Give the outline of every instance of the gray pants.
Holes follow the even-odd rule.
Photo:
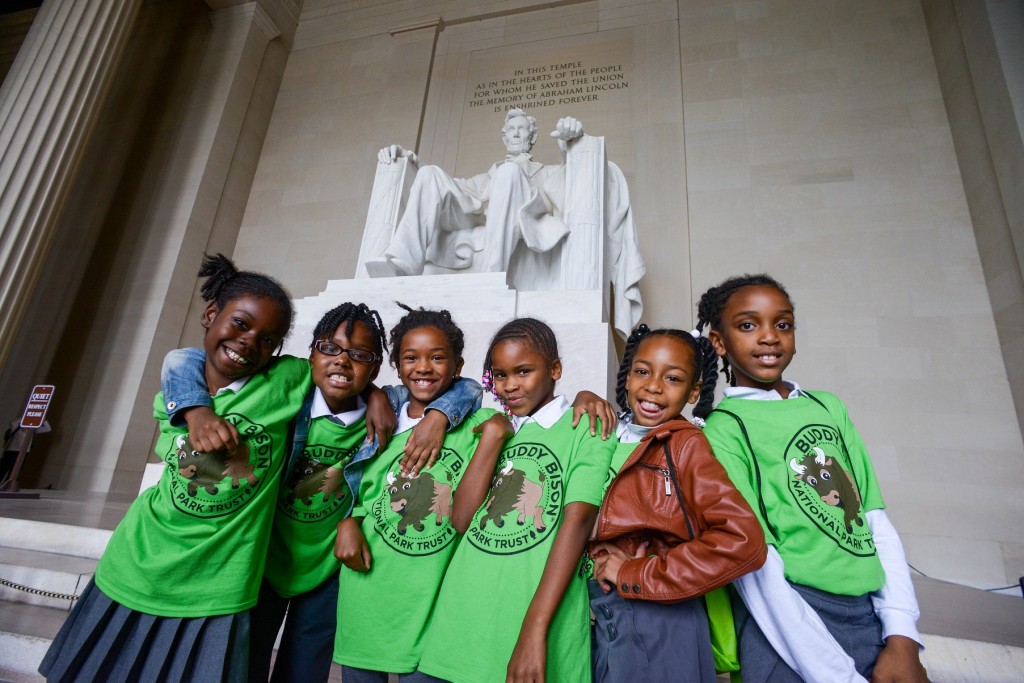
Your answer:
[[[605,595],[598,582],[591,580],[588,584],[591,607],[596,619],[592,634],[592,667],[594,683],[608,683],[642,681],[676,681],[714,683],[716,677],[707,616],[699,598],[670,605],[641,600],[626,600],[613,591]]]
[[[822,619],[826,627],[846,653],[854,659],[857,671],[866,678],[870,679],[875,662],[883,647],[881,623],[875,614],[869,595],[855,596],[838,595],[797,584],[791,584]],[[738,596],[733,605],[735,621],[739,635],[739,655],[743,683],[801,683],[802,679],[787,665],[775,651]]]

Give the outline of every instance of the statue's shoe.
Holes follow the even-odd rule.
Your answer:
[[[368,259],[363,263],[370,278],[385,277],[393,277],[401,275],[387,257],[381,256]]]

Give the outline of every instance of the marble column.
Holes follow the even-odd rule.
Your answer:
[[[45,256],[54,238],[58,216],[128,37],[142,0],[44,0],[11,69],[0,88],[0,290],[0,365],[6,361]]]

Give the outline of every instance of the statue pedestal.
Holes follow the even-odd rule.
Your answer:
[[[505,272],[492,272],[329,281],[326,289],[318,295],[295,300],[295,324],[283,350],[299,357],[308,355],[313,329],[326,311],[346,301],[365,304],[379,312],[388,332],[405,313],[395,301],[411,306],[449,310],[455,322],[463,329],[466,338],[465,363],[462,374],[479,380],[488,343],[498,328],[513,317],[534,317],[548,323],[556,333],[563,366],[563,377],[556,390],[572,400],[578,390],[587,389],[608,397],[614,396],[614,375],[618,365],[606,303],[601,290],[561,290],[537,292],[518,292],[507,285]],[[400,383],[386,360],[375,383],[381,385]],[[496,407],[495,403],[485,395],[485,405]]]

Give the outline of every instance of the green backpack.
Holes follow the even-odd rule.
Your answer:
[[[737,682],[738,676],[735,672],[739,672],[738,644],[731,605],[730,586],[725,586],[709,592],[703,596],[709,624],[711,641],[716,671],[720,673],[732,673],[732,680]]]

